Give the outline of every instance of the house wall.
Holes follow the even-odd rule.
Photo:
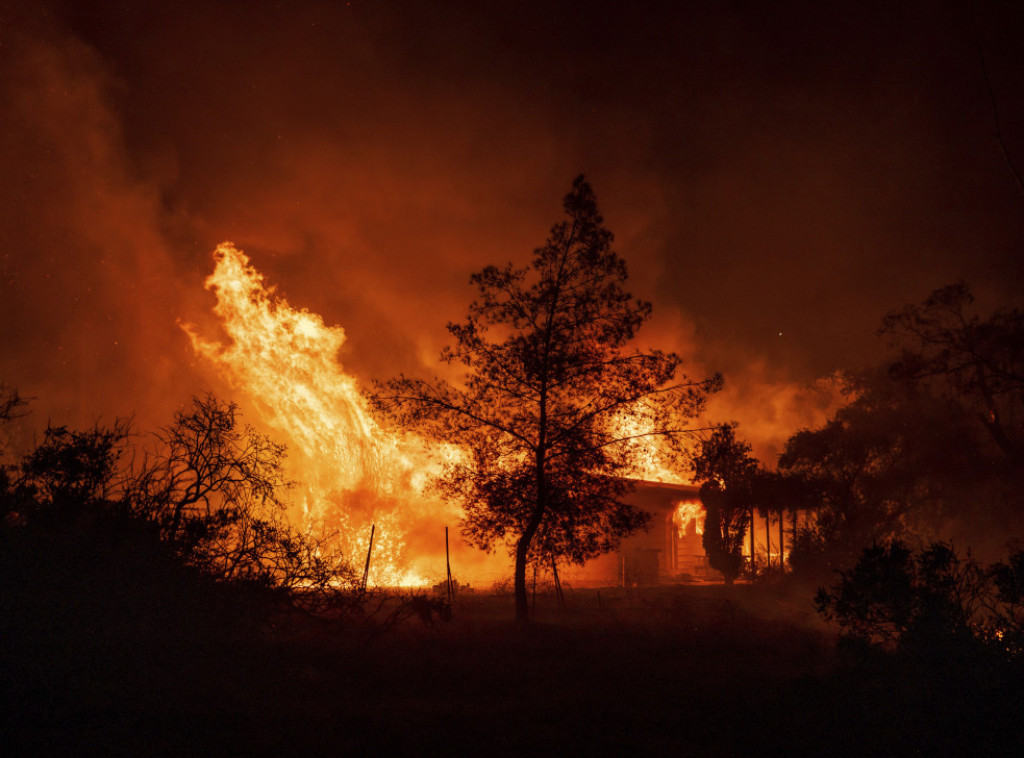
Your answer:
[[[721,578],[721,574],[708,565],[702,542],[693,521],[681,531],[672,519],[680,502],[699,502],[699,488],[692,486],[639,481],[634,491],[626,498],[631,504],[648,512],[651,516],[649,529],[624,540],[617,552],[596,558],[570,575],[579,584],[627,586]],[[777,568],[780,560],[778,518],[772,517],[768,520],[755,513],[753,535],[754,558],[758,569],[769,564]],[[784,524],[782,560],[787,562],[791,538],[791,518],[787,512]],[[743,554],[750,559],[750,532],[744,540]],[[799,523],[806,523],[807,513],[798,513]]]
[[[596,558],[577,571],[575,577],[577,583],[634,586],[705,576],[707,568],[700,536],[696,532],[695,525],[691,523],[681,536],[673,520],[677,504],[682,501],[699,502],[698,489],[688,485],[677,485],[638,481],[634,490],[625,500],[631,504],[648,512],[651,517],[648,529],[625,539],[617,552]]]

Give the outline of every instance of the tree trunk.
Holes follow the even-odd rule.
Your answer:
[[[529,600],[526,581],[526,565],[530,546],[542,519],[545,510],[546,496],[546,483],[544,475],[544,457],[542,452],[538,451],[537,456],[537,500],[530,518],[517,543],[514,576],[514,581],[516,605],[516,621],[520,623],[527,623],[529,619]]]
[[[529,621],[529,600],[526,576],[527,557],[531,540],[537,528],[531,530],[528,526],[521,536],[517,544],[514,573],[514,579],[516,614],[516,622],[525,623]]]
[[[536,485],[536,499],[533,510],[517,544],[514,580],[516,604],[516,621],[520,624],[529,623],[529,606],[526,582],[526,564],[530,545],[543,517],[546,505],[546,435],[548,430],[547,415],[547,381],[546,376],[542,379],[538,404],[539,413],[537,446],[534,450],[534,458]],[[550,333],[553,311],[548,313],[545,352],[550,343]]]
[[[183,512],[187,504],[183,500],[175,505],[168,541],[171,546],[177,546],[178,535],[183,517]]]
[[[182,509],[180,505],[175,508],[169,533],[168,543],[175,546],[177,535],[177,533],[180,526]]]

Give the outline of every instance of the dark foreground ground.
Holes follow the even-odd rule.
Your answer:
[[[538,622],[524,630],[513,625],[511,597],[463,594],[451,621],[426,624],[414,617],[385,631],[379,624],[387,609],[370,621],[316,622],[278,614],[271,623],[247,601],[214,587],[197,590],[179,577],[167,576],[162,594],[135,580],[129,565],[116,586],[96,587],[112,578],[50,568],[46,577],[5,575],[2,596],[3,733],[0,753],[7,755],[374,755],[519,756],[1014,755],[1024,754],[1024,685],[1017,671],[964,661],[883,661],[848,667],[836,659],[833,634],[815,618],[807,593],[779,587],[675,586],[638,591],[592,590],[569,593],[569,609],[560,612],[549,595],[538,597]]]

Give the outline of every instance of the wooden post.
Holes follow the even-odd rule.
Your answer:
[[[782,507],[780,505],[779,512],[779,563],[780,573],[783,573],[785,569],[784,562],[784,512]]]
[[[556,562],[553,555],[551,558],[551,565],[557,602],[560,610],[565,610],[565,601],[557,570]]]
[[[450,565],[449,542],[448,528],[446,525],[445,528],[446,565],[447,575],[447,598],[450,605],[454,602],[454,590]]]
[[[361,586],[362,591],[366,591],[368,580],[368,575],[370,567],[373,543],[375,532],[375,523],[371,527],[371,531],[368,549]]]
[[[756,571],[755,546],[755,510],[753,506],[751,506],[750,521],[750,567],[752,577]]]

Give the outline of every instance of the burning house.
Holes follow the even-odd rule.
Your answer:
[[[721,574],[709,565],[702,541],[705,513],[697,485],[642,480],[635,482],[635,489],[627,498],[630,503],[650,514],[649,528],[624,540],[617,552],[587,562],[583,572],[583,582],[632,586],[684,581],[721,580]],[[752,554],[758,567],[776,566],[787,559],[792,522],[781,523],[776,515],[765,516],[755,510],[751,526],[744,540],[743,554],[748,562]],[[804,524],[810,515],[801,510],[796,517]]]
[[[585,581],[612,584],[642,585],[693,578],[706,578],[717,573],[708,566],[702,543],[704,512],[699,496],[699,488],[693,485],[651,481],[638,481],[628,499],[631,504],[649,513],[651,517],[648,530],[639,532],[624,540],[618,551],[590,561],[584,568]]]
[[[183,325],[197,354],[204,357],[251,406],[267,429],[289,446],[289,475],[296,481],[294,518],[304,528],[332,533],[346,555],[365,556],[370,552],[369,537],[374,532],[372,580],[383,584],[426,585],[444,564],[437,540],[442,525],[459,521],[459,510],[427,492],[426,484],[445,462],[463,454],[455,446],[434,444],[382,427],[369,409],[356,381],[336,359],[346,335],[341,327],[327,325],[318,314],[293,307],[273,292],[243,252],[226,242],[215,253],[216,267],[205,285],[218,297],[214,312],[221,319],[226,341],[204,338],[194,326]],[[589,561],[574,577],[586,583],[635,585],[718,578],[703,551],[704,510],[696,486],[668,481],[677,475],[653,454],[644,459],[646,467],[638,470],[629,502],[650,514],[649,528],[626,539],[618,552]],[[467,545],[456,545],[464,574],[480,581],[508,573],[504,560],[481,555]],[[769,525],[755,528],[754,555],[772,555]],[[779,532],[775,529],[774,549],[776,556]]]

